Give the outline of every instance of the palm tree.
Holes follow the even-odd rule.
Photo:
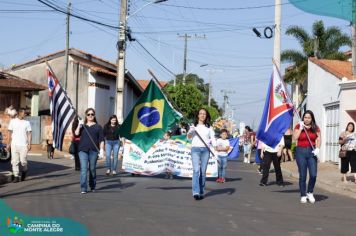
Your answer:
[[[302,27],[296,26],[287,27],[286,34],[295,37],[298,41],[302,48],[302,51],[295,50],[291,49],[285,50],[281,53],[281,58],[282,62],[292,62],[293,66],[289,67],[286,71],[284,78],[286,82],[294,82],[296,85],[301,87],[302,95],[306,92],[305,86],[301,86],[306,83],[308,68],[308,58],[314,56],[320,59],[346,60],[347,58],[345,54],[339,51],[342,46],[351,46],[351,37],[341,32],[340,28],[336,27],[329,27],[325,29],[323,21],[315,21],[312,27],[312,35],[309,35]]]

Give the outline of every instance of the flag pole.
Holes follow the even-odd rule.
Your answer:
[[[85,126],[84,124],[83,126],[82,126],[88,135],[89,138],[94,145],[97,151],[100,152],[99,148],[98,148],[89,132]],[[71,106],[75,112],[75,117],[77,117],[81,119],[83,119],[78,115],[77,111],[72,104],[71,100],[70,99],[67,94],[66,90],[63,89],[63,92],[64,90],[66,96],[69,100]],[[60,85],[60,81],[57,78],[54,72],[49,64],[47,60],[45,62],[48,68],[51,72],[58,82]]]
[[[292,102],[291,97],[288,90],[286,89],[286,85],[277,65],[274,59],[272,58],[273,63],[276,68],[282,83],[286,92],[286,94],[288,98],[288,100],[292,103]],[[303,126],[303,129],[307,137],[308,141],[310,144],[314,152],[315,148],[312,143],[309,135],[305,128],[305,126]],[[299,121],[302,121],[302,119],[294,105],[292,104],[293,109],[295,114],[297,114]],[[300,107],[299,105],[298,109]]]
[[[215,157],[215,155],[211,150],[208,144],[205,142],[197,131],[195,131],[195,133],[201,141],[209,151],[212,155],[213,156]],[[152,71],[149,68],[148,70],[149,74],[153,77],[155,83],[159,83],[157,84],[160,85],[161,88],[161,85],[159,81]],[[175,103],[174,103],[175,107],[176,107],[175,109],[182,114],[182,116],[183,120],[187,122],[188,123],[190,123],[188,119],[187,118],[183,116],[183,113],[182,113]],[[166,98],[167,101],[170,102],[167,98],[166,96],[161,89],[160,87],[160,89],[161,91]],[[173,102],[175,101],[171,101]]]

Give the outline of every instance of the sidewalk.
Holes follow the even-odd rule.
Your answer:
[[[69,153],[56,151],[54,155],[54,159],[47,159],[47,151],[37,150],[31,150],[28,155],[29,169],[29,176],[35,176],[42,173],[52,172],[66,168],[74,168],[74,160],[71,160]],[[0,185],[13,181],[11,179],[12,175],[11,168],[11,161],[6,163],[0,163]]]
[[[325,162],[323,163],[318,163],[318,169],[316,187],[318,187],[328,191],[353,198],[356,198],[356,184],[353,178],[353,174],[348,174],[348,183],[343,183],[341,180],[341,174],[339,168],[335,163],[329,162]],[[295,161],[293,162],[282,162],[281,166],[284,177],[292,177],[298,179],[299,177],[297,165]]]

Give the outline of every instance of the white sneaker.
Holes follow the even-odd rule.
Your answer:
[[[112,175],[117,175],[117,173],[114,169],[114,171],[112,171]]]
[[[307,197],[306,196],[302,196],[300,200],[300,202],[304,204],[305,203],[307,203]]]
[[[308,199],[310,203],[314,204],[315,203],[315,199],[313,195],[313,193],[307,193],[307,199]]]

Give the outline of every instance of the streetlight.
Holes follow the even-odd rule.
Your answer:
[[[130,17],[131,17],[138,13],[139,12],[147,6],[153,4],[155,4],[165,2],[169,0],[157,0],[155,1],[149,2],[144,5],[131,14],[128,14],[126,18],[127,21]]]
[[[127,15],[127,0],[121,0],[120,8],[119,25],[119,34],[117,46],[118,50],[117,61],[117,68],[116,91],[116,103],[115,105],[116,109],[116,113],[119,122],[122,122],[124,117],[124,98],[123,94],[124,90],[125,64],[126,53],[127,26],[127,20],[131,17],[136,14],[144,8],[149,5],[164,2],[169,0],[156,0],[148,3],[144,5],[138,9],[133,13],[131,15]]]
[[[191,71],[190,73],[184,74],[182,79],[183,83],[183,85],[185,85],[185,81],[187,76],[191,74],[193,73],[191,72],[193,72],[198,68],[204,67],[209,65],[207,64],[202,64],[196,67],[192,70]],[[196,84],[196,78],[195,80],[195,86]],[[175,86],[175,81],[174,84]]]

